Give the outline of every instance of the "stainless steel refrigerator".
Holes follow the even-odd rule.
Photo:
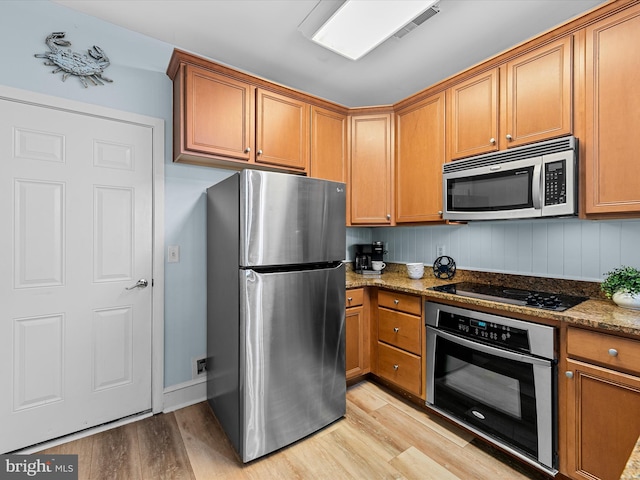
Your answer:
[[[287,174],[250,170],[244,170],[207,189],[207,398],[216,416],[243,462],[248,462],[292,443],[324,427],[342,417],[346,411],[345,350],[345,272],[344,268],[346,199],[345,184]]]

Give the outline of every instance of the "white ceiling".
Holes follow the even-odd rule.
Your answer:
[[[401,39],[392,38],[356,63],[324,49],[306,38],[298,31],[298,27],[319,0],[53,0],[59,4],[168,43],[176,47],[262,77],[350,107],[391,104],[599,5],[607,0],[441,0],[439,13]]]

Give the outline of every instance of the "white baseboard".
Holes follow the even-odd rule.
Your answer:
[[[206,400],[206,378],[196,379],[166,388],[164,389],[163,400],[163,412],[166,413],[180,409]]]

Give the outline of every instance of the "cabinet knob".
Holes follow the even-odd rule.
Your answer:
[[[399,300],[398,299],[394,299],[394,304],[397,305],[399,304]]]
[[[572,371],[566,371],[565,373],[566,377],[570,379],[573,378],[574,375]]]
[[[399,332],[399,328],[398,327],[394,327],[393,329],[394,333],[398,333]]]
[[[387,214],[386,217],[387,220],[390,220],[391,219],[391,215],[389,214]]]
[[[495,144],[496,142],[495,138],[494,139],[493,137],[489,140],[490,144]]]
[[[250,146],[249,148],[248,146],[246,149],[245,147],[244,153],[249,153],[251,150]]]
[[[438,215],[442,216],[443,215],[443,211],[439,210],[441,211],[436,212],[438,213]]]
[[[394,364],[393,367],[393,368],[396,372],[399,368],[399,365],[398,364]]]
[[[612,348],[608,350],[609,355],[615,357],[618,355],[618,351],[615,349]]]
[[[514,138],[509,134],[507,134],[506,137],[507,140],[510,141]]]
[[[350,304],[351,303],[353,299],[351,298],[353,297],[348,297],[347,300]]]
[[[260,149],[258,150],[257,151],[257,155],[262,155],[263,151]]]

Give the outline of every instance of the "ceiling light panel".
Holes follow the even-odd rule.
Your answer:
[[[396,32],[433,5],[438,0],[347,0],[320,28],[313,36],[312,40],[329,49],[352,60],[357,60],[368,53],[389,38]]]

